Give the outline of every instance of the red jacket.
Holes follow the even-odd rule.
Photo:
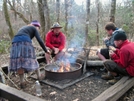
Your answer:
[[[130,76],[134,76],[134,43],[130,42],[127,40],[126,41],[125,40],[121,46],[120,46],[118,50],[116,50],[115,54],[114,54],[111,56],[112,60],[116,62],[119,66],[126,69]]]
[[[65,48],[66,41],[66,37],[65,36],[61,31],[58,36],[54,34],[54,32],[53,31],[49,31],[46,35],[46,39],[45,40],[46,46],[52,49],[55,47],[55,48],[59,48],[60,51]]]

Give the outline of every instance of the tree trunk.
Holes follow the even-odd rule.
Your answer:
[[[99,0],[96,0],[97,13],[97,17],[96,26],[97,27],[96,30],[97,41],[95,42],[97,42],[97,46],[99,46],[99,25],[100,13],[100,5],[98,4],[100,4]]]
[[[85,41],[85,46],[88,46],[88,30],[89,22],[90,10],[90,0],[87,0],[86,5],[86,12],[87,10],[86,14],[87,13],[86,17],[86,21],[85,32],[85,39],[86,43]]]
[[[16,5],[15,0],[12,0],[13,4],[13,7],[16,8],[15,5],[16,7],[15,3]],[[14,12],[14,16],[15,20],[17,20],[17,16],[16,12]]]
[[[74,18],[72,13],[73,9],[72,6],[74,2],[74,0],[70,0],[69,3],[69,11],[68,9],[69,12],[68,21],[69,19],[68,23],[69,21],[69,25],[73,30],[74,27],[73,22]]]
[[[27,24],[29,24],[29,20],[27,20],[24,16],[24,15],[17,11],[16,10],[11,4],[12,3],[8,0],[8,3],[13,11],[18,15],[19,15],[20,18]]]
[[[35,9],[34,3],[33,0],[30,0],[29,3],[29,10],[30,14],[29,15],[30,23],[33,19],[33,15],[32,15],[34,11],[32,10]],[[31,4],[32,4],[32,5],[31,6]]]
[[[44,10],[46,25],[45,23],[46,27],[45,31],[47,32],[50,28],[50,17],[48,5],[47,0],[44,0]]]
[[[57,18],[57,22],[59,22],[60,12],[60,0],[56,0],[56,12]]]
[[[44,11],[43,4],[42,0],[38,0],[38,8],[40,21],[41,27],[41,36],[44,40],[45,36],[45,22]]]
[[[111,3],[111,7],[110,16],[110,20],[111,22],[115,22],[115,17],[116,5],[116,0],[112,0]]]
[[[68,9],[69,5],[68,4],[68,0],[63,1],[65,2],[65,28],[64,28],[66,36],[68,35]]]
[[[9,13],[8,13],[7,0],[3,0],[3,5],[5,18],[7,24],[9,28],[8,30],[10,38],[12,39],[14,37],[14,33],[12,27],[10,20]]]

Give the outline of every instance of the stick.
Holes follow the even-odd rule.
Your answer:
[[[6,75],[2,69],[0,69],[0,70],[5,76],[6,77],[7,77],[10,82],[18,89],[20,89],[10,78]]]
[[[88,56],[90,51],[90,47],[87,51],[84,63],[83,71],[83,75],[86,71],[86,68]]]

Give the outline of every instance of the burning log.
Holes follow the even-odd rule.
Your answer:
[[[60,61],[59,60],[57,64],[56,62],[56,68],[57,66],[56,70],[54,67],[54,70],[51,71],[55,72],[68,72],[74,70],[70,68],[72,67],[71,66],[69,61],[66,62]]]

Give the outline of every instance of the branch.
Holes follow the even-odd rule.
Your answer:
[[[13,11],[18,15],[19,15],[20,19],[21,17],[23,21],[27,24],[29,24],[29,20],[26,19],[23,14],[17,11],[16,10],[13,6],[9,0],[8,1],[8,3]]]

